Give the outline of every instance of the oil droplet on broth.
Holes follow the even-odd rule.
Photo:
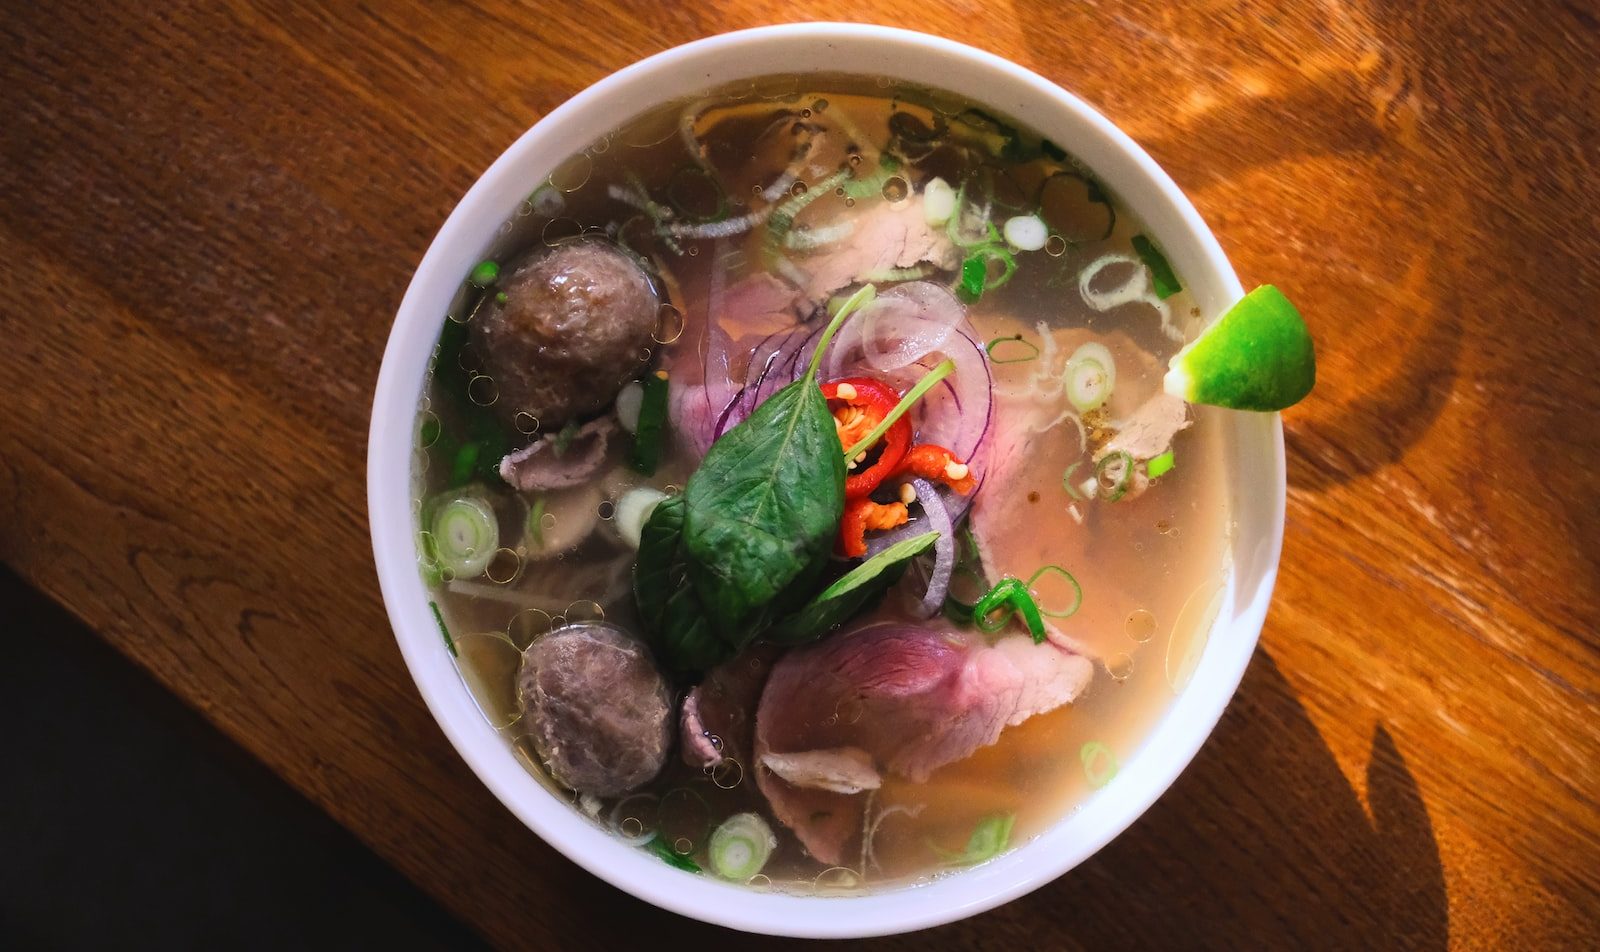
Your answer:
[[[540,424],[537,417],[525,411],[518,411],[514,419],[514,423],[518,431],[524,435],[532,436],[538,432]]]
[[[1198,586],[1186,601],[1173,625],[1165,656],[1165,672],[1168,683],[1174,693],[1181,693],[1193,676],[1209,639],[1211,628],[1221,609],[1225,589],[1214,580],[1210,580]]]
[[[1153,613],[1145,609],[1137,609],[1129,614],[1125,622],[1125,631],[1128,637],[1134,641],[1141,643],[1149,642],[1154,636],[1157,630],[1157,622]]]
[[[821,894],[845,892],[852,892],[859,888],[862,884],[860,875],[854,870],[840,866],[836,866],[825,870],[818,874],[813,881],[817,892]]]
[[[882,193],[885,199],[891,203],[896,203],[904,200],[910,195],[910,186],[903,177],[896,175],[888,178],[884,183]]]
[[[521,652],[506,635],[495,632],[457,635],[455,639],[458,671],[487,721],[497,729],[508,727],[519,719],[519,710],[516,695],[516,678],[521,662]]]
[[[685,323],[684,317],[681,311],[671,304],[663,304],[659,309],[656,327],[652,334],[652,339],[661,344],[670,344],[676,341],[684,331]]]
[[[583,230],[581,224],[573,219],[561,217],[549,220],[541,229],[541,242],[548,247],[553,247],[581,235]]]
[[[593,600],[577,600],[570,604],[565,611],[564,616],[567,623],[597,622],[605,619],[605,613],[603,607]]]
[[[1129,653],[1120,652],[1109,656],[1104,661],[1104,665],[1110,677],[1114,680],[1119,682],[1127,680],[1132,674],[1134,669],[1134,659]]]
[[[579,152],[558,166],[549,174],[548,183],[561,192],[570,193],[582,188],[588,181],[593,170],[593,160],[587,152]]]
[[[485,569],[484,575],[489,581],[499,584],[510,584],[520,576],[524,565],[522,555],[514,550],[506,547],[499,547]]]
[[[498,388],[491,376],[480,374],[470,378],[468,385],[468,397],[475,405],[487,407],[492,406],[498,399]]]
[[[520,611],[511,618],[508,624],[507,633],[514,646],[523,652],[538,638],[549,632],[553,627],[552,616],[542,610],[534,608],[528,608]]]

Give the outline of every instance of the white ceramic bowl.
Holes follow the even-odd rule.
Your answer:
[[[820,71],[881,75],[958,94],[1032,127],[1081,158],[1147,224],[1207,315],[1221,313],[1243,290],[1216,240],[1172,181],[1132,140],[1090,107],[1049,81],[1001,58],[954,42],[896,29],[844,24],[803,24],[747,30],[690,43],[638,62],[589,87],[539,121],[493,164],[456,207],[428,250],[399,308],[378,379],[370,434],[368,484],[372,539],[383,596],[402,653],[431,712],[472,770],[533,831],[591,873],[652,903],[687,916],[752,932],[815,937],[852,937],[910,931],[973,915],[1033,890],[1076,866],[1132,823],[1169,786],[1206,739],[1234,692],[1254,649],[1266,613],[1282,543],[1285,485],[1281,426],[1277,415],[1226,414],[1223,429],[1233,511],[1232,572],[1220,612],[1190,682],[1108,786],[1039,837],[990,863],[927,884],[849,897],[802,897],[756,892],[678,871],[608,835],[538,783],[477,709],[438,633],[416,567],[409,473],[415,417],[427,361],[452,296],[521,199],[561,161],[655,104],[730,81],[778,73]]]

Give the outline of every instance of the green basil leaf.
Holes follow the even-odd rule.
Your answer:
[[[939,532],[928,532],[897,543],[858,565],[812,599],[800,611],[781,622],[767,635],[767,640],[788,644],[797,644],[815,640],[848,620],[884,593],[902,577],[910,561],[932,546],[938,537]]]
[[[634,571],[635,599],[644,625],[652,630],[654,646],[668,667],[681,672],[706,670],[735,653],[714,635],[688,575],[681,544],[686,504],[682,495],[669,497],[657,505],[642,529],[640,550]]]
[[[792,585],[815,580],[831,547],[843,509],[844,463],[835,426],[819,387],[809,373],[770,396],[747,418],[717,441],[686,485],[683,542],[691,580],[717,635],[737,650],[759,635],[773,602]]]

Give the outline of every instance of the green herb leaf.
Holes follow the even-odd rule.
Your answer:
[[[858,565],[812,599],[798,612],[776,625],[768,636],[768,640],[786,644],[798,644],[812,641],[845,622],[885,592],[900,579],[911,561],[934,544],[940,533],[929,532],[899,542]]]
[[[681,548],[686,503],[682,496],[671,496],[657,504],[642,529],[639,556],[634,569],[635,598],[644,624],[652,628],[655,642],[668,666],[679,671],[706,670],[735,653],[714,635],[694,589],[688,580],[687,566]]]
[[[444,641],[452,656],[459,656],[453,639],[443,618],[441,611],[435,601],[429,601],[429,606],[435,619]]]
[[[684,495],[688,506],[683,539],[691,578],[714,627],[723,639],[740,647],[758,633],[760,611],[792,585],[815,576],[829,553],[843,508],[845,468],[834,423],[815,379],[810,374],[778,391],[716,442],[688,482]]]
[[[675,851],[658,833],[646,843],[645,847],[669,865],[682,870],[694,873],[700,873],[702,868],[690,857]]]
[[[1158,478],[1173,469],[1175,465],[1175,456],[1173,451],[1171,449],[1148,460],[1146,464],[1147,476],[1152,479]]]
[[[942,849],[936,845],[930,844],[936,853],[948,863],[955,865],[974,865],[994,858],[1006,849],[1015,820],[1015,814],[1006,813],[985,817],[975,827],[963,851],[958,853]]]
[[[649,477],[655,473],[665,438],[668,419],[668,381],[664,373],[650,373],[641,378],[642,394],[630,464],[638,472]]]
[[[1153,288],[1160,299],[1165,299],[1181,291],[1182,286],[1164,255],[1156,247],[1150,239],[1141,234],[1133,237],[1131,241],[1136,252],[1151,274]]]
[[[964,298],[969,302],[978,300],[981,296],[985,287],[987,271],[987,260],[980,255],[972,254],[962,263],[960,289]]]

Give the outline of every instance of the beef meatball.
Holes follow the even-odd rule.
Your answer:
[[[603,797],[620,795],[653,779],[663,767],[671,744],[672,694],[644,645],[614,625],[596,622],[568,625],[537,639],[525,652],[518,679],[518,695],[523,713],[523,725],[554,779],[575,791]]]
[[[652,352],[660,301],[655,285],[634,259],[604,240],[584,238],[537,251],[508,270],[498,287],[504,298],[497,297],[471,321],[473,344],[481,357],[483,370],[495,381],[499,395],[494,407],[513,425],[519,412],[532,414],[545,432],[554,432],[570,421],[598,413],[612,402],[622,386],[637,375]]]

